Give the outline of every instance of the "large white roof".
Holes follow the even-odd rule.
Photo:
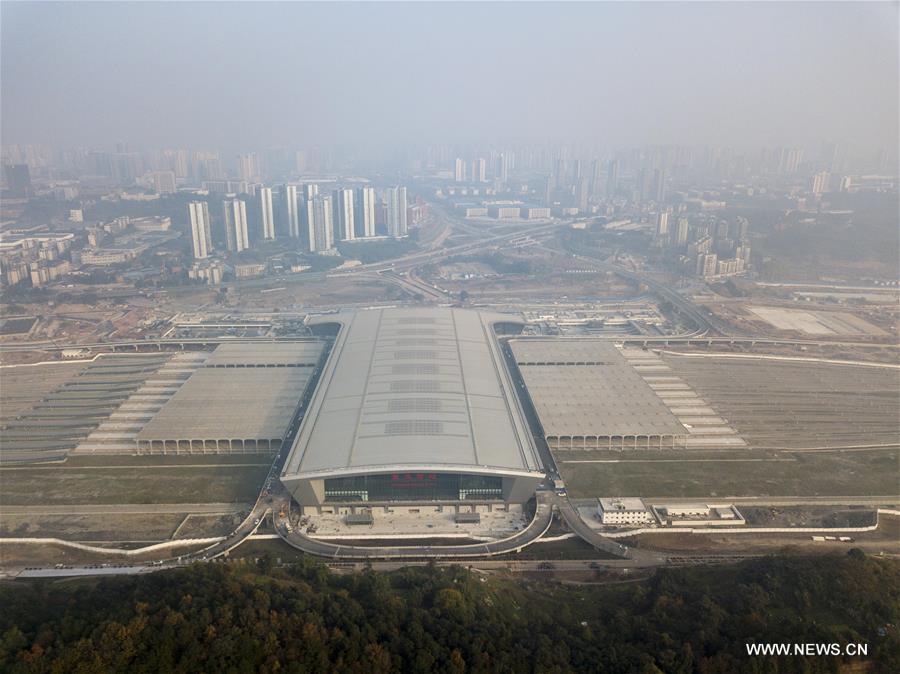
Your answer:
[[[656,393],[612,343],[601,339],[529,339],[511,339],[510,345],[546,437],[576,436],[680,436],[689,433]]]
[[[496,322],[520,322],[511,316],[448,308],[389,308],[336,314],[318,319],[319,323],[338,322],[342,326],[284,468],[283,477],[310,478],[384,471],[402,467],[429,467],[435,470],[512,474],[541,473],[541,465],[492,328]]]

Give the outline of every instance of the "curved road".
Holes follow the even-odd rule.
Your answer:
[[[552,522],[553,508],[552,500],[546,497],[546,493],[538,492],[536,511],[532,520],[526,528],[507,538],[490,542],[464,545],[382,546],[363,546],[345,545],[313,539],[301,533],[296,529],[287,532],[283,522],[276,525],[276,531],[286,543],[308,554],[335,559],[363,560],[368,559],[402,559],[488,557],[518,551],[540,538],[549,528]]]

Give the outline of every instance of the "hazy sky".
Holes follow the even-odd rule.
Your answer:
[[[898,3],[601,3],[177,3],[39,3],[2,1],[2,136],[5,143],[45,142],[72,145],[107,145],[120,138],[138,147],[175,146],[232,148],[365,142],[526,141],[595,139],[611,145],[654,143],[711,143],[746,147],[761,144],[815,144],[827,137],[873,147],[898,143]]]

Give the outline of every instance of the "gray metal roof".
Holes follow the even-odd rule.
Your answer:
[[[200,368],[196,370],[136,436],[137,440],[219,439],[282,439],[313,373],[313,368],[324,348],[324,342],[261,344],[227,344],[218,346]],[[285,365],[306,365],[297,367]]]
[[[315,366],[323,350],[324,342],[310,341],[305,342],[271,343],[264,344],[254,343],[229,343],[219,345],[205,362],[204,367],[217,367],[237,365],[241,366],[296,365]]]
[[[567,340],[559,339],[540,340],[514,339],[510,344],[546,437],[573,436],[632,436],[687,435],[687,430],[615,346],[606,340],[590,339]]]
[[[436,308],[391,308],[335,314],[318,319],[319,323],[338,322],[341,328],[282,474],[298,478],[383,471],[398,467],[418,466],[436,469],[515,474],[540,472],[541,466],[493,331],[494,322],[518,322],[514,317],[458,309]]]
[[[221,439],[282,439],[312,373],[307,368],[250,368],[238,369],[204,368],[198,369],[136,436],[138,440]]]

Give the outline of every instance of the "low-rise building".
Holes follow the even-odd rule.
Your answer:
[[[266,265],[261,263],[241,263],[234,265],[234,270],[235,278],[241,279],[255,277],[263,275],[266,270]]]
[[[488,208],[489,215],[498,219],[519,219],[521,212],[520,205],[516,204],[514,205],[495,205]]]
[[[654,519],[651,513],[640,498],[602,498],[598,499],[597,515],[602,523],[608,525],[639,525],[653,523]]]
[[[117,248],[109,247],[107,248],[86,249],[81,252],[80,259],[81,264],[85,266],[102,266],[125,263],[138,255],[140,251],[133,248]]]
[[[164,216],[150,216],[144,217],[130,218],[130,223],[137,231],[154,232],[164,232],[169,230],[171,226],[171,218]]]
[[[737,526],[746,524],[743,516],[733,504],[699,504],[655,505],[651,509],[662,526],[681,527],[718,526]]]
[[[211,285],[221,284],[226,270],[226,265],[220,260],[203,260],[196,261],[188,271],[189,278],[194,279],[204,280]]]
[[[524,219],[545,219],[551,217],[551,210],[549,207],[533,206],[527,206],[522,208],[521,209],[521,217]]]
[[[71,263],[67,260],[56,260],[52,262],[39,261],[30,263],[30,276],[33,287],[40,287],[65,275],[71,272]]]

